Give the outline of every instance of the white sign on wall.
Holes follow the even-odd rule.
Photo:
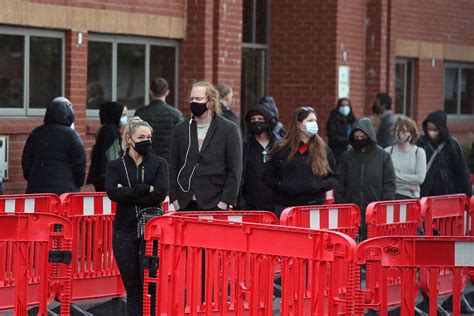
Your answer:
[[[339,66],[338,81],[338,98],[349,98],[350,84],[350,67],[348,66]]]
[[[9,177],[8,176],[8,145],[9,147],[8,140],[8,136],[0,136],[0,177],[5,178]]]

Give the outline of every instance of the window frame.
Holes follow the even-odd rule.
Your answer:
[[[23,117],[28,116],[32,117],[37,116],[44,116],[46,110],[47,104],[45,104],[45,108],[39,109],[29,108],[29,97],[30,93],[29,89],[30,85],[30,37],[42,37],[60,39],[61,41],[61,95],[64,95],[65,91],[65,48],[66,50],[65,41],[65,34],[63,31],[18,27],[4,26],[0,26],[0,34],[19,36],[17,35],[23,36],[24,40],[23,75],[24,79],[23,86],[23,108],[0,108],[0,115],[12,117]]]
[[[448,118],[458,119],[462,120],[471,119],[474,117],[474,113],[470,114],[460,114],[461,108],[461,78],[462,74],[461,73],[462,69],[474,69],[474,63],[470,63],[457,61],[444,61],[443,82],[443,110],[445,110],[445,104],[444,106],[445,98],[446,68],[456,68],[458,71],[458,84],[457,95],[458,101],[457,99],[456,113],[447,113]]]
[[[396,113],[401,114],[407,116],[407,107],[406,96],[408,89],[408,78],[410,79],[411,87],[411,91],[409,109],[410,117],[413,117],[414,109],[414,94],[415,64],[416,60],[411,58],[400,57],[396,57],[396,64],[403,64],[405,67],[404,78],[403,95],[404,95],[403,102],[403,113]],[[409,65],[411,68],[411,73],[410,78],[408,76],[408,69]]]
[[[111,92],[111,100],[116,102],[117,98],[117,50],[118,44],[145,45],[145,59],[144,63],[145,67],[144,71],[145,75],[144,94],[144,103],[148,105],[149,101],[150,71],[150,46],[156,46],[171,47],[175,48],[175,72],[174,79],[175,83],[173,92],[175,97],[175,106],[179,105],[178,94],[179,89],[178,84],[179,41],[171,39],[153,38],[137,36],[117,35],[93,33],[88,33],[88,45],[92,42],[106,42],[112,44],[112,74],[111,83],[112,87]],[[88,109],[86,104],[86,118],[94,118],[99,116],[99,109]],[[135,114],[135,109],[129,109],[129,116]]]
[[[257,1],[261,0],[247,0],[252,2],[252,42],[242,42],[242,56],[244,49],[252,49],[262,54],[262,76],[263,80],[260,84],[260,87],[264,95],[268,95],[269,60],[270,22],[271,17],[270,10],[270,0],[266,0],[266,10],[267,14],[266,21],[266,33],[265,35],[266,39],[265,44],[258,43],[256,42],[257,24]],[[242,101],[244,101],[244,91],[245,85],[241,85],[241,117],[244,117],[246,109]],[[257,100],[261,98],[258,96]]]

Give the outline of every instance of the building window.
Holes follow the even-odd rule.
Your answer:
[[[60,32],[10,27],[0,27],[0,115],[43,115],[46,108],[53,98],[64,94],[64,34]]]
[[[465,115],[470,115],[474,114],[474,64],[452,63],[445,63],[444,86],[444,104],[445,110],[448,114]]]
[[[248,110],[263,96],[267,93],[267,81],[268,65],[267,61],[268,51],[268,28],[269,6],[269,0],[243,0],[243,40],[242,63],[241,88],[241,112],[243,117]]]
[[[395,112],[401,114],[411,117],[413,113],[413,91],[414,61],[409,59],[397,58],[396,62],[395,77]]]
[[[124,103],[128,108],[132,110],[149,103],[149,82],[156,77],[164,77],[169,83],[171,92],[167,99],[168,103],[175,105],[177,101],[177,41],[152,39],[123,36],[111,36],[95,34],[90,34],[88,42],[88,73],[87,80],[88,84],[87,91],[88,96],[87,109],[87,115],[98,115],[98,110],[101,103],[112,100]]]

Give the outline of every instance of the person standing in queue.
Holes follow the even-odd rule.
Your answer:
[[[152,143],[152,129],[148,123],[137,117],[134,117],[128,120],[123,133],[122,144],[124,154],[121,158],[111,161],[107,166],[105,187],[108,197],[113,201],[118,203],[113,228],[113,251],[127,294],[127,308],[129,316],[141,316],[143,311],[142,305],[143,299],[143,276],[144,243],[143,236],[139,235],[138,217],[139,213],[143,208],[154,207],[160,207],[166,196],[169,188],[168,173],[168,167],[165,159],[151,153]]]
[[[275,213],[279,217],[284,208],[291,206],[324,204],[324,193],[336,187],[337,181],[335,177],[336,171],[336,164],[332,152],[319,135],[316,113],[312,107],[299,107],[293,113],[289,129],[284,138],[276,143],[272,151],[263,175],[263,183],[273,189],[275,193]]]
[[[213,85],[206,81],[200,81],[193,85],[190,94],[190,106],[193,116],[176,126],[173,136],[170,165],[170,198],[176,211],[189,210],[226,210],[236,205],[240,185],[242,170],[242,142],[238,125],[220,116],[219,94]]]

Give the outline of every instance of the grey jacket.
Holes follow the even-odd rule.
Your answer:
[[[178,200],[181,209],[186,208],[194,194],[199,207],[203,209],[215,209],[220,200],[228,204],[235,205],[240,186],[242,170],[242,141],[238,127],[232,122],[220,116],[215,116],[212,120],[200,151],[198,149],[196,120],[188,119],[176,126],[173,136],[170,165],[170,201]]]
[[[371,122],[368,118],[362,118],[354,123],[352,131],[349,138],[352,146],[354,139],[354,132],[360,130],[367,134],[373,143],[366,152],[362,152],[351,147],[343,153],[339,165],[340,185],[337,191],[337,198],[339,203],[354,203],[360,206],[363,215],[368,204],[374,201],[389,200],[393,200],[395,193],[395,174],[393,164],[390,155],[377,145],[374,131]]]

